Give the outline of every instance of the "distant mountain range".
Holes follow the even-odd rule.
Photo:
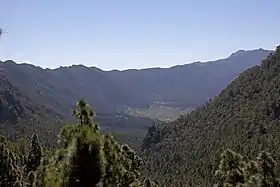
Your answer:
[[[259,65],[264,58],[273,51],[261,49],[247,51],[239,51],[229,56],[228,58],[204,63],[199,62],[167,68],[154,68],[138,70],[112,71],[106,71],[93,67],[88,67],[81,65],[75,65],[68,67],[61,67],[53,70],[45,69],[29,64],[18,64],[11,60],[0,62],[0,69],[1,75],[20,91],[24,95],[31,99],[33,103],[38,104],[62,119],[71,119],[71,108],[75,107],[75,102],[79,99],[83,98],[87,100],[92,107],[96,110],[101,126],[125,128],[133,126],[145,129],[152,122],[148,119],[134,117],[123,114],[123,109],[127,107],[136,108],[146,108],[155,102],[159,101],[168,107],[189,108],[194,108],[203,104],[216,95],[244,70],[253,66]],[[134,119],[128,122],[127,119]]]
[[[56,110],[63,114],[68,114],[70,109],[78,98],[85,98],[93,107],[99,111],[114,111],[118,108],[125,106],[134,107],[146,107],[156,101],[161,101],[168,102],[168,105],[191,108],[197,107],[219,93],[224,87],[244,70],[255,65],[259,65],[261,62],[271,51],[260,49],[248,51],[238,51],[225,59],[203,63],[199,62],[167,68],[154,68],[138,70],[112,71],[106,71],[93,67],[88,67],[81,65],[75,65],[68,67],[63,67],[52,70],[48,69],[44,69],[28,64],[17,64],[10,60],[4,62],[0,64],[3,74],[8,78],[10,82],[31,95],[33,99],[41,102],[45,105]]]

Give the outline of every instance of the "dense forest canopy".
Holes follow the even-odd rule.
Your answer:
[[[117,186],[142,186],[141,182],[139,178],[140,174],[141,159],[135,152],[126,145],[121,145],[109,134],[100,134],[99,127],[92,119],[94,115],[93,111],[83,99],[77,103],[77,107],[73,111],[73,115],[77,117],[77,123],[74,125],[69,125],[62,128],[59,137],[59,148],[54,151],[44,150],[40,145],[40,141],[35,133],[32,137],[28,147],[27,142],[13,143],[7,140],[3,137],[0,144],[0,163],[1,167],[0,178],[0,186],[7,187],[11,186],[22,187],[29,187],[33,186],[40,187],[59,187],[66,186],[70,187]],[[152,182],[147,179],[151,184]]]

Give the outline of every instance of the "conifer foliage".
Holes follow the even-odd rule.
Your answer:
[[[49,186],[53,185],[57,186],[78,187],[85,187],[102,186],[106,187],[121,186],[135,186],[140,185],[140,181],[138,180],[141,161],[139,157],[126,145],[121,146],[111,135],[99,133],[99,126],[93,122],[93,112],[84,100],[82,100],[77,103],[77,108],[72,112],[78,118],[78,124],[67,126],[63,128],[59,137],[62,148],[56,152],[56,154],[48,165],[44,166],[46,174],[42,174],[43,169],[41,167],[38,173],[37,171],[38,180],[43,181],[39,176],[44,176],[45,184],[42,186]],[[49,172],[51,175],[47,176]]]
[[[21,176],[22,177],[20,169],[17,164],[17,159],[15,155],[2,143],[0,145],[0,186],[3,187],[16,186],[20,186],[20,181],[22,180]]]
[[[218,170],[215,172],[216,182],[215,187],[226,187],[224,186],[233,187],[237,186],[242,187],[276,187],[280,186],[280,181],[276,178],[275,171],[275,166],[276,168],[275,162],[273,158],[268,152],[262,151],[255,160],[247,160],[239,154],[238,154],[231,150],[225,150],[222,154]]]
[[[39,143],[39,142],[38,138],[36,134],[34,134],[31,139],[31,143],[29,151],[27,156],[26,167],[26,173],[33,171],[34,173],[39,166],[41,161],[42,156],[42,149]]]
[[[20,149],[15,149],[10,146],[11,149],[6,148],[6,144],[2,143],[0,147],[1,152],[0,157],[1,170],[0,175],[0,187],[4,186],[41,187],[132,187],[142,186],[140,179],[140,169],[142,161],[133,150],[126,145],[120,145],[111,134],[103,134],[99,131],[99,127],[93,120],[94,114],[92,110],[83,99],[77,103],[77,107],[73,110],[73,114],[77,117],[77,124],[63,127],[59,136],[59,148],[53,154],[44,154],[40,145],[36,133],[31,137],[30,145],[27,149],[27,153],[24,157],[24,159],[20,159],[20,154],[25,151],[19,151],[14,154],[11,150],[22,150]]]
[[[93,111],[86,102],[85,100],[80,100],[77,102],[77,106],[74,110],[73,108],[73,115],[77,117],[78,120],[79,118],[80,125],[88,125],[92,123],[91,119],[94,115]]]
[[[1,166],[0,179],[0,187],[5,186],[32,187],[151,187],[164,186],[164,184],[159,185],[150,180],[141,178],[140,169],[143,162],[136,153],[126,145],[120,145],[111,134],[102,134],[98,129],[98,125],[94,122],[92,112],[86,102],[82,101],[77,103],[76,115],[78,120],[77,124],[65,126],[59,135],[60,144],[60,148],[50,155],[45,154],[44,155],[37,136],[35,133],[32,137],[24,159],[20,159],[20,154],[25,153],[22,150],[22,144],[17,145],[21,148],[15,148],[5,140],[1,140],[0,153],[0,162]],[[254,186],[261,187],[279,186],[279,179],[277,179],[275,171],[276,164],[272,156],[263,150],[255,160],[249,160],[229,149],[222,152],[220,163],[214,177],[216,182],[215,187],[233,186],[248,187]],[[176,186],[180,187],[187,186],[192,186],[191,183],[185,184],[181,181],[175,181]]]
[[[148,178],[145,179],[141,174],[142,161],[136,153],[126,145],[120,145],[111,134],[102,134],[99,130],[99,126],[94,122],[92,109],[82,100],[77,103],[77,108],[73,114],[76,115],[78,120],[76,124],[63,127],[59,136],[59,147],[55,152],[46,154],[40,146],[39,140],[36,134],[32,136],[29,147],[23,148],[22,143],[12,143],[1,137],[0,142],[0,187],[103,187],[149,187],[166,186],[160,180],[155,183]],[[280,185],[276,168],[276,163],[272,155],[267,152],[262,151],[255,160],[250,160],[227,148],[221,155],[219,166],[214,175],[215,187],[277,187]],[[178,187],[193,186],[192,182],[185,183],[174,178],[173,184]],[[157,132],[154,129],[149,132]],[[25,152],[27,154],[22,156]]]

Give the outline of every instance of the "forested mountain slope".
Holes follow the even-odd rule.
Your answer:
[[[256,156],[258,152],[264,150],[268,151],[274,155],[276,162],[280,161],[280,75],[280,45],[274,54],[269,55],[260,66],[255,66],[249,69],[244,72],[230,84],[217,96],[203,106],[198,108],[186,116],[178,119],[170,124],[168,131],[163,133],[165,135],[162,141],[154,141],[158,144],[143,142],[147,145],[143,154],[144,164],[144,170],[147,176],[169,186],[175,186],[175,180],[179,181],[190,186],[212,186],[215,180],[214,173],[218,168],[218,164],[219,156],[225,148],[229,148],[246,156],[246,158],[251,158]],[[280,169],[278,164],[276,173],[279,175]],[[144,140],[151,140],[151,137]]]
[[[14,140],[16,139],[29,137],[34,133],[39,134],[41,139],[50,144],[56,135],[52,132],[58,132],[59,128],[58,124],[60,121],[61,117],[58,113],[43,106],[35,102],[29,97],[25,95],[16,87],[9,82],[4,76],[0,75],[0,129],[1,133]]]

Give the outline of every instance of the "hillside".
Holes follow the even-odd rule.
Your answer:
[[[11,83],[17,86],[23,91],[29,95],[36,101],[43,103],[47,107],[69,118],[70,110],[77,99],[83,98],[87,100],[90,104],[98,113],[105,114],[118,111],[123,112],[123,107],[142,108],[146,108],[157,101],[168,103],[165,106],[173,107],[194,108],[203,104],[208,100],[220,92],[224,87],[244,70],[255,65],[260,64],[261,60],[267,56],[270,51],[259,49],[250,51],[238,51],[227,58],[211,62],[200,63],[200,62],[168,68],[155,68],[139,70],[111,71],[103,71],[97,68],[80,65],[75,65],[68,67],[63,67],[52,70],[48,69],[44,69],[28,64],[17,64],[10,60],[0,64],[2,71]]]
[[[29,95],[27,95],[15,86],[10,83],[4,76],[0,76],[0,135],[4,135],[11,140],[18,140],[21,138],[29,138],[34,132],[38,135],[44,144],[44,145],[52,148],[56,146],[57,138],[57,134],[59,133],[59,129],[64,125],[71,122],[69,120],[65,120],[65,118],[51,109],[47,108],[40,103],[35,102]],[[101,130],[104,131],[112,131],[116,137],[122,142],[125,142],[133,146],[139,143],[146,131],[148,125],[152,123],[152,121],[148,119],[135,117],[122,114],[115,113],[113,114],[106,114],[100,115],[96,118],[103,123]]]
[[[269,55],[260,66],[255,66],[249,69],[244,72],[230,84],[217,96],[203,106],[198,108],[185,117],[182,117],[169,124],[169,128],[163,128],[164,132],[160,133],[153,133],[157,131],[151,129],[145,140],[143,145],[144,151],[143,156],[145,165],[143,171],[151,178],[169,186],[175,186],[175,179],[191,186],[213,186],[215,178],[214,173],[218,168],[219,157],[224,149],[229,148],[246,156],[246,158],[252,158],[263,150],[268,151],[274,155],[276,162],[280,162],[280,128],[279,124],[280,118],[280,59],[280,45],[275,52],[277,53]],[[278,165],[276,173],[280,174],[280,169]],[[163,141],[158,141],[160,136]]]
[[[104,96],[104,98],[100,98],[99,96],[95,96],[98,90],[104,91],[102,84],[97,85],[101,88],[97,89],[92,87],[90,82],[86,80],[79,80],[79,76],[84,75],[82,71],[78,76],[72,75],[71,68],[65,74],[63,69],[59,72],[47,70],[27,64],[17,64],[12,61],[7,61],[3,62],[0,62],[1,73],[13,86],[18,88],[23,95],[30,98],[29,103],[31,105],[37,104],[44,107],[48,110],[58,114],[63,121],[57,128],[52,129],[52,134],[57,134],[60,126],[73,121],[72,109],[75,105],[76,100],[83,98],[85,98],[90,101],[97,101],[96,98],[101,100],[101,102],[95,102],[94,109],[98,108],[97,115],[97,120],[102,124],[101,129],[103,130],[110,129],[116,131],[122,131],[127,134],[135,134],[136,129],[142,135],[153,120],[133,116],[118,112],[115,108],[112,111],[111,107],[106,107],[106,111],[104,106],[111,106],[110,101],[114,105],[112,98],[113,94],[110,96]],[[95,81],[99,79],[97,74],[90,72],[91,79]],[[84,68],[90,71],[92,68]],[[61,73],[65,76],[60,76]],[[103,96],[103,93],[98,94]]]
[[[189,64],[176,66],[169,68],[155,68],[139,70],[115,71],[110,72],[111,75],[116,84],[119,84],[121,89],[130,95],[131,101],[123,101],[124,104],[132,107],[145,108],[156,102],[154,101],[166,102],[166,106],[188,108],[195,108],[203,104],[216,95],[244,70],[255,65],[259,65],[261,62],[271,51],[261,49],[256,50],[246,51],[238,51],[227,58],[209,62],[197,62]]]
[[[6,135],[10,139],[15,140],[21,138],[25,138],[30,136],[34,133],[37,133],[44,142],[48,142],[48,144],[51,144],[56,135],[51,132],[58,132],[59,128],[58,124],[60,123],[61,116],[55,112],[39,104],[32,101],[32,99],[25,95],[16,87],[11,84],[5,77],[1,75],[0,80],[0,133]]]

